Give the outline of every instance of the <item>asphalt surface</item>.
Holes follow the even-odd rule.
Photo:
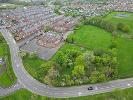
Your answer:
[[[10,48],[11,57],[13,69],[16,76],[20,85],[24,88],[39,95],[51,97],[58,98],[64,98],[73,97],[84,96],[97,94],[102,93],[108,92],[112,91],[117,88],[123,89],[133,87],[133,78],[124,79],[120,80],[113,81],[105,83],[103,83],[92,85],[75,86],[73,87],[63,87],[57,88],[48,86],[42,83],[41,83],[32,77],[24,68],[21,57],[19,55],[19,49],[14,39],[10,33],[6,30],[4,29],[2,29],[0,30],[7,42]],[[9,94],[14,91],[5,90],[0,88],[0,96],[4,96]],[[88,90],[88,86],[89,88],[91,86],[95,89],[91,90]]]
[[[1,88],[0,86],[0,97],[6,96],[11,94],[16,91],[22,88],[21,83],[20,85],[17,81],[17,83],[11,86],[12,87],[5,88]]]

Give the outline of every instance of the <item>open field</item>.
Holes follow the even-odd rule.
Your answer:
[[[122,23],[128,25],[130,27],[131,31],[126,34],[122,34],[124,33],[119,31],[118,34],[121,34],[121,36],[133,35],[133,13],[123,12],[112,12],[112,13],[108,15],[105,17],[104,18],[104,19],[113,23],[117,25],[118,23]],[[118,17],[116,16],[121,15],[126,16],[124,17]]]
[[[0,100],[132,100],[133,96],[132,94],[133,92],[133,88],[129,88],[131,89],[119,90],[119,89],[114,91],[114,92],[109,93],[105,93],[97,95],[90,96],[80,97],[73,98],[61,99],[57,99],[51,98],[40,96],[33,94],[30,92],[26,90],[20,90],[9,96],[2,98],[0,98]]]
[[[118,68],[118,75],[120,78],[129,77],[133,76],[133,60],[132,62],[133,58],[133,40],[128,40],[121,38],[119,38],[118,41],[119,45],[118,50],[118,62],[119,60]]]
[[[84,25],[82,26],[77,30],[74,32],[76,33],[71,35],[67,38],[72,37],[73,37],[75,42],[76,42],[77,45],[82,46],[84,47],[92,50],[97,49],[104,49],[109,47],[111,43],[111,38],[112,38],[110,33],[105,31],[105,30],[98,28],[94,26],[90,26]]]
[[[10,53],[9,48],[5,41],[4,41],[0,43],[0,57],[2,57],[6,58],[6,71],[3,72],[0,76],[0,86],[5,87],[7,87],[11,85],[15,82],[16,78],[13,72],[13,70],[11,64]]]
[[[124,23],[129,25],[131,25],[129,26],[133,28],[133,13],[123,12],[113,12],[110,14],[103,18],[106,20],[108,20],[116,24],[119,23]],[[121,18],[117,17],[118,13],[119,14],[122,14],[126,16]],[[132,32],[133,32],[133,31],[132,30]]]
[[[118,40],[119,45],[118,50],[119,48],[118,57],[119,62],[118,71],[119,77],[129,77],[133,76],[133,40],[132,40],[121,38],[116,39]],[[133,13],[123,12],[112,12],[112,13],[108,15],[103,19],[108,20],[116,24],[119,23],[124,23],[130,26],[132,30],[132,31],[129,33],[133,35]],[[113,17],[118,14],[124,14],[128,16],[126,17],[121,18]]]

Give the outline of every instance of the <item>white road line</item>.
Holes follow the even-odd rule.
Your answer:
[[[82,93],[80,92],[78,94],[80,97]]]
[[[131,86],[131,84],[127,84],[127,86]]]

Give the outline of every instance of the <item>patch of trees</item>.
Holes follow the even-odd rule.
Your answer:
[[[61,6],[55,6],[54,11],[56,14],[61,15],[60,10]]]
[[[84,20],[84,24],[87,25],[91,25],[99,27],[106,30],[106,31],[110,32],[114,34],[117,30],[119,30],[125,33],[129,33],[131,31],[131,27],[128,25],[124,23],[118,23],[117,25],[112,23],[112,22],[105,20],[99,17],[94,17],[96,18],[88,19]]]
[[[95,17],[97,18],[93,18],[89,20],[85,20],[84,23],[84,24],[88,25],[92,25],[105,29],[107,31],[112,33],[117,30],[117,26],[114,24],[108,21],[101,19],[103,18]]]
[[[83,53],[76,50],[68,50],[65,52],[58,52],[53,62],[55,64],[51,65],[53,66],[50,71],[46,76],[44,80],[45,83],[54,85],[55,86],[67,86],[84,84],[88,83],[92,83],[103,82],[113,79],[117,76],[117,49],[113,48],[105,51],[106,50],[101,50],[87,51]]]
[[[122,23],[118,23],[117,25],[117,29],[123,32],[129,33],[131,30],[130,26],[126,24]]]
[[[51,30],[53,29],[49,26],[45,26],[43,30],[45,32],[53,31]]]

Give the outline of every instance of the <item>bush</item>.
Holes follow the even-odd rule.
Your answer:
[[[124,32],[128,32],[127,33],[131,31],[131,28],[126,24],[122,23],[118,23],[117,25],[117,29]]]
[[[46,32],[52,31],[52,28],[49,26],[45,26],[47,27],[44,27],[43,31]]]
[[[71,37],[68,37],[66,40],[66,42],[73,44],[74,43],[74,39],[71,35]]]

